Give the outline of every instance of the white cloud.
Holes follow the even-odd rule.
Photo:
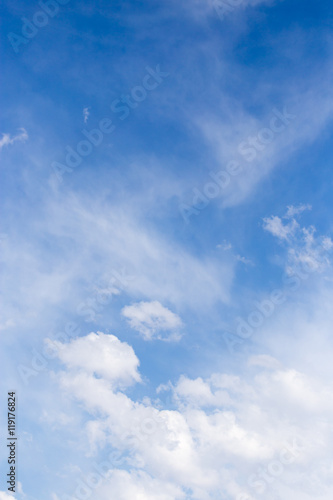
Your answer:
[[[228,251],[232,249],[233,247],[231,243],[225,240],[220,244],[216,245],[216,249],[217,248],[224,251]],[[241,262],[246,265],[252,265],[253,267],[254,263],[249,259],[248,259],[245,257],[238,254],[233,255],[233,256],[237,261]]]
[[[227,0],[191,0],[185,3],[188,14],[192,16],[198,22],[203,22],[204,17],[208,15],[218,15],[223,23],[225,20],[230,22],[230,18],[233,16],[238,17],[243,11],[246,6],[254,7],[261,4],[273,4],[278,0],[241,0],[234,3]]]
[[[254,263],[250,260],[252,259],[248,259],[245,257],[237,254],[235,257],[237,261],[241,262],[246,265],[249,265],[254,266]]]
[[[226,251],[232,249],[232,245],[231,243],[226,241],[225,239],[223,242],[223,243],[217,245],[216,247],[219,249]]]
[[[22,484],[19,480],[17,483],[17,490],[20,495],[25,496],[26,496],[23,490]]]
[[[7,492],[0,491],[0,500],[15,500],[14,496],[11,496],[13,495],[7,493]]]
[[[13,144],[18,141],[24,141],[28,139],[28,135],[25,129],[24,128],[20,128],[20,133],[12,137],[7,133],[2,134],[2,138],[0,140],[0,150],[5,146],[11,144]]]
[[[86,124],[90,115],[89,109],[90,109],[89,107],[85,107],[83,110],[83,116],[85,125]]]
[[[230,182],[223,189],[220,196],[215,199],[221,208],[225,208],[239,205],[257,193],[259,185],[269,174],[274,168],[279,168],[281,164],[291,160],[296,151],[315,141],[330,122],[333,111],[332,89],[329,88],[327,83],[330,73],[330,66],[326,64],[321,75],[313,75],[302,90],[302,105],[299,100],[299,86],[290,86],[289,82],[275,87],[279,100],[285,104],[287,111],[294,116],[283,132],[276,134],[272,142],[262,150],[258,151],[255,159],[252,163],[247,161],[244,156],[239,154],[239,147],[242,142],[248,143],[249,138],[257,136],[260,131],[269,126],[274,106],[271,99],[267,94],[267,84],[265,79],[253,86],[251,91],[262,103],[266,108],[264,116],[259,117],[247,111],[239,100],[229,96],[227,91],[222,98],[214,82],[206,82],[206,86],[211,94],[218,95],[214,105],[214,109],[210,109],[206,106],[204,112],[198,113],[192,110],[193,121],[200,131],[209,148],[209,154],[214,154],[216,158],[216,163],[212,169],[215,173],[225,169],[229,161],[234,160],[240,163],[242,170],[239,175],[232,176]],[[288,55],[296,61],[299,56],[300,46],[306,40],[306,33],[294,32],[271,40],[277,53]],[[240,78],[249,73],[237,64],[231,65],[222,58],[219,64],[215,62],[214,71],[220,75],[226,72],[235,73]],[[310,88],[321,89],[321,98],[314,98]],[[196,172],[188,189],[190,189],[198,184]],[[291,51],[291,42],[297,37],[297,46]],[[235,7],[235,12],[245,12],[242,8]],[[239,23],[240,30],[244,29],[244,23]],[[231,13],[226,19],[231,19],[235,14]],[[207,175],[207,182],[211,182],[211,178]],[[280,106],[278,111],[282,111],[284,106]],[[315,117],[311,124],[311,116]]]
[[[71,369],[83,369],[88,373],[95,374],[104,378],[116,386],[130,385],[141,380],[138,371],[139,361],[134,352],[131,346],[124,342],[119,341],[117,337],[99,332],[97,333],[91,333],[87,336],[78,338],[65,345],[55,340],[54,344],[59,351],[58,355],[62,362],[66,364]],[[48,344],[52,345],[50,340]]]
[[[109,500],[111,490],[113,496],[118,500],[140,499],[145,500],[185,500],[186,496],[180,487],[176,485],[158,478],[154,478],[143,471],[129,471],[115,469],[110,471],[107,479],[108,483],[107,486],[102,486],[98,491],[98,497],[102,500]]]
[[[301,205],[298,207],[289,206],[287,211],[283,218],[291,220],[285,225],[279,216],[272,216],[268,218],[264,218],[263,228],[275,236],[285,244],[287,248],[287,258],[286,269],[289,274],[293,274],[297,268],[301,268],[307,272],[321,272],[330,265],[330,260],[329,253],[333,247],[333,243],[330,237],[326,236],[315,236],[316,228],[312,226],[306,227],[301,227],[294,217],[295,216],[301,214],[304,210],[312,208],[308,205]]]
[[[294,218],[295,215],[298,215],[302,213],[303,211],[312,209],[312,206],[308,204],[301,204],[298,206],[297,207],[292,205],[287,207],[287,211],[284,217],[284,218],[291,219],[289,218]]]
[[[131,327],[141,333],[145,340],[151,340],[154,338],[165,340],[179,340],[180,338],[179,330],[182,326],[182,322],[179,316],[160,304],[157,300],[150,302],[142,302],[127,306],[122,309],[122,313],[127,319]],[[167,336],[162,337],[160,332],[167,332]]]
[[[323,237],[322,240],[322,247],[325,248],[323,249],[328,251],[331,250],[333,247],[333,243],[331,238],[329,237]]]
[[[81,372],[70,370],[60,374],[59,380],[63,389],[84,405],[94,418],[86,427],[88,439],[91,445],[98,444],[97,450],[110,445],[122,451],[122,463],[126,470],[112,469],[107,480],[95,493],[103,500],[116,491],[117,498],[160,498],[164,500],[174,499],[216,500],[221,495],[238,499],[242,493],[256,496],[258,492],[246,481],[261,468],[265,468],[279,457],[282,451],[288,447],[294,450],[294,460],[284,467],[278,482],[274,484],[280,494],[300,500],[308,500],[307,493],[311,492],[311,485],[299,479],[305,473],[311,473],[312,481],[320,481],[325,500],[333,493],[333,487],[324,471],[332,468],[331,449],[333,406],[333,389],[323,380],[286,366],[269,355],[257,355],[250,360],[250,373],[245,373],[243,378],[226,373],[216,373],[207,378],[193,379],[182,375],[175,385],[169,384],[163,388],[170,390],[176,409],[163,411],[147,400],[145,404],[134,401],[121,392],[114,392],[107,378],[96,378],[89,367],[85,369],[83,360]],[[273,500],[270,482],[264,483],[266,500]],[[71,348],[65,343],[62,352]]]
[[[92,298],[107,298],[106,290],[114,276],[125,274],[125,283],[116,279],[115,289],[111,286],[109,296],[116,293],[116,289],[127,295],[127,301],[156,301],[169,304],[181,311],[186,308],[207,313],[217,304],[229,302],[230,289],[234,274],[234,264],[222,259],[217,259],[211,255],[200,258],[188,249],[157,231],[146,227],[145,222],[137,218],[136,207],[131,207],[127,197],[124,205],[120,202],[111,204],[101,197],[101,202],[77,195],[66,196],[59,193],[58,201],[48,198],[43,205],[38,221],[17,221],[1,241],[1,259],[6,261],[3,282],[7,291],[1,324],[5,324],[8,319],[15,317],[18,331],[23,317],[25,329],[30,322],[36,332],[36,318],[42,316],[50,323],[45,327],[51,329],[58,315],[56,308],[60,306],[71,314],[83,315],[77,309],[79,305]],[[45,249],[44,237],[53,241],[64,242],[61,252]],[[29,242],[23,237],[18,229],[20,223],[28,224]],[[32,280],[35,286],[31,290]]]
[[[271,356],[267,355],[255,355],[257,356],[252,356],[249,360],[248,364],[251,366],[260,366],[264,368],[271,369],[280,369],[281,367],[281,363]]]
[[[271,216],[262,220],[264,221],[263,228],[278,238],[282,240],[286,240],[295,233],[298,226],[298,224],[294,219],[288,224],[283,224],[281,218],[277,216]]]

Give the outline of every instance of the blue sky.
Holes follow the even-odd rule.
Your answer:
[[[332,499],[332,319],[332,133],[333,129],[332,54],[333,5],[328,1],[270,0],[207,0],[126,2],[54,0],[48,2],[3,2],[2,78],[0,144],[2,189],[1,243],[3,304],[0,331],[2,358],[2,408],[6,408],[7,391],[15,388],[18,400],[18,483],[14,498],[21,500],[85,500],[89,498],[125,500],[282,500]],[[13,499],[1,474],[0,500]],[[7,471],[7,455],[1,447],[2,471]],[[0,413],[5,436],[6,410]]]

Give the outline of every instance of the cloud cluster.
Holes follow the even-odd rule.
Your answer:
[[[324,382],[299,371],[285,366],[270,356],[264,355],[254,357],[250,360],[246,379],[224,372],[212,374],[209,378],[190,378],[184,375],[174,384],[169,383],[162,390],[168,388],[175,410],[164,409],[150,401],[135,401],[110,385],[110,363],[114,356],[101,358],[99,368],[90,366],[80,352],[90,350],[93,341],[103,350],[107,336],[100,333],[94,338],[92,334],[63,345],[60,351],[61,359],[67,360],[68,369],[60,374],[59,380],[63,389],[82,404],[93,418],[86,425],[88,440],[102,449],[111,446],[121,452],[121,458],[116,465],[107,470],[105,478],[96,489],[96,494],[103,500],[116,491],[118,499],[137,498],[169,500],[173,499],[214,500],[222,497],[252,500],[264,491],[266,500],[274,500],[276,493],[299,500],[308,500],[312,487],[308,480],[304,480],[304,472],[311,471],[312,480],[321,481],[324,496],[319,497],[326,500],[333,491],[327,470],[333,466],[329,442],[332,434],[333,400],[332,388]],[[129,365],[133,366],[133,351],[118,340],[117,345],[129,358]],[[112,380],[123,378],[125,365],[118,364],[111,374]],[[75,352],[81,360],[79,373],[70,361]]]

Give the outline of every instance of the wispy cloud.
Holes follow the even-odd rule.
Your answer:
[[[307,204],[301,204],[297,206],[293,206],[293,205],[287,207],[287,211],[285,215],[284,214],[284,218],[291,219],[300,214],[306,210],[310,210],[312,209],[311,205]]]
[[[83,110],[83,115],[84,123],[86,124],[90,115],[89,107],[85,107]]]
[[[0,140],[0,150],[5,146],[14,144],[15,142],[19,141],[25,141],[28,139],[28,135],[25,129],[20,127],[19,131],[20,131],[17,135],[11,136],[10,134],[6,133],[2,134],[2,138]]]
[[[285,243],[288,251],[287,270],[291,270],[299,266],[312,271],[317,270],[319,271],[325,269],[330,263],[329,253],[333,246],[332,238],[326,235],[322,236],[316,236],[316,230],[315,226],[303,227],[294,218],[306,210],[311,210],[311,205],[300,205],[297,207],[289,206],[285,215],[281,218],[278,216],[273,216],[263,219],[263,228],[281,241]],[[289,223],[284,223],[282,219],[287,219]]]

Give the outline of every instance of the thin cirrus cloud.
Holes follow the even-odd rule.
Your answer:
[[[144,340],[152,340],[156,338],[162,340],[176,341],[181,339],[181,335],[179,331],[182,326],[182,322],[179,316],[174,313],[157,301],[153,301],[151,302],[142,302],[124,307],[122,310],[122,314],[127,320],[132,328],[138,331],[142,336]]]
[[[52,200],[46,200],[44,207],[44,215],[36,222],[27,221],[26,229],[30,229],[30,244],[23,240],[20,232],[12,225],[2,240],[2,257],[8,263],[3,278],[7,288],[6,305],[2,324],[19,316],[17,312],[19,307],[26,312],[24,321],[28,321],[47,306],[61,305],[73,312],[82,301],[89,298],[98,284],[101,277],[98,267],[103,261],[103,274],[110,280],[113,271],[120,274],[124,269],[126,275],[131,275],[125,291],[130,301],[138,301],[168,303],[177,308],[194,308],[198,309],[211,308],[217,303],[229,301],[229,291],[233,278],[233,266],[223,259],[218,260],[211,256],[200,259],[189,249],[175,242],[171,245],[160,231],[148,229],[143,221],[138,220],[128,200],[125,206],[117,206],[113,203],[84,199],[80,196],[62,196],[63,202],[60,206]],[[68,242],[62,248],[64,253],[45,251],[44,242],[45,235],[51,241],[59,241]],[[80,276],[85,276],[88,290],[84,292],[76,286]],[[67,281],[72,283],[71,294],[66,286]],[[30,291],[30,284],[33,279],[35,287]],[[19,291],[12,285],[19,282]],[[110,269],[110,277],[104,269]],[[37,250],[39,254],[39,260],[35,255]]]

